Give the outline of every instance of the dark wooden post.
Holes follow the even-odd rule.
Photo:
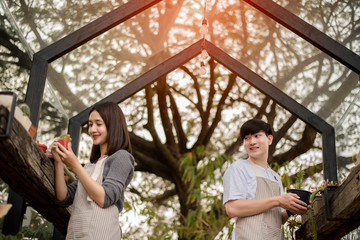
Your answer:
[[[23,219],[24,214],[26,210],[26,206],[25,202],[21,196],[20,196],[14,191],[10,188],[9,193],[8,199],[8,203],[12,203],[12,207],[4,219],[3,231],[2,231],[4,235],[15,235],[19,232],[21,231],[21,230]]]

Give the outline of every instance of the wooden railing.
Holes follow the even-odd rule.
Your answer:
[[[360,226],[360,163],[356,167],[352,168],[349,174],[339,187],[335,191],[329,201],[328,205],[329,207],[328,212],[329,218],[327,218],[325,204],[314,217],[318,235],[318,240],[324,239],[330,239],[334,240],[339,239],[359,226]],[[299,230],[296,231],[296,239],[302,240],[305,239],[312,239],[313,233],[310,221],[306,221]],[[358,158],[360,158],[360,154],[359,152]]]
[[[67,209],[57,207],[55,204],[54,169],[53,163],[45,155],[37,145],[33,139],[21,124],[15,118],[12,125],[12,130],[10,138],[0,138],[0,177],[33,208],[49,221],[53,223],[56,228],[63,233],[65,233],[68,221],[70,215]]]

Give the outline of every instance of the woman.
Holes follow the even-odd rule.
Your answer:
[[[93,140],[93,144],[90,156],[90,163],[82,166],[73,152],[70,143],[67,149],[57,142],[54,143],[51,149],[55,161],[55,184],[56,196],[59,201],[59,205],[66,207],[72,204],[70,221],[69,221],[66,239],[110,239],[108,240],[120,239],[122,234],[118,219],[120,213],[123,207],[124,195],[125,190],[133,176],[134,170],[134,159],[131,153],[131,146],[126,122],[123,114],[120,108],[117,104],[109,102],[105,102],[96,105],[90,110],[88,123],[89,125],[88,131]],[[64,163],[77,175],[77,180],[66,186],[64,178]]]

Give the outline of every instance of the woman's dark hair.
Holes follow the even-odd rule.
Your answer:
[[[254,118],[247,121],[241,126],[240,130],[240,134],[241,140],[244,140],[245,136],[257,133],[261,131],[265,132],[266,135],[272,135],[272,131],[271,126],[267,123],[261,120],[257,119]]]
[[[89,116],[93,111],[97,111],[100,115],[104,122],[107,130],[107,140],[108,144],[107,155],[110,155],[121,149],[126,150],[131,153],[132,152],[129,134],[127,128],[126,120],[122,111],[120,107],[116,103],[110,102],[99,103],[94,105],[89,112]],[[90,158],[90,162],[93,163],[97,161],[101,154],[99,145],[93,145],[91,151]]]

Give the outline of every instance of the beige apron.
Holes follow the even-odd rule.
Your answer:
[[[259,214],[247,217],[237,218],[235,232],[235,240],[279,240],[284,239],[282,227],[281,207],[276,207]],[[271,197],[281,195],[281,191],[278,183],[265,178],[261,177],[254,163],[250,160],[248,160],[253,168],[256,174],[257,187],[256,190],[255,199],[262,199]]]
[[[93,201],[87,201],[87,193],[79,180],[71,212],[66,239],[69,240],[117,240],[121,239],[121,229],[119,223],[119,213],[118,208],[114,205],[107,208],[101,208]],[[95,168],[95,164],[85,164],[85,170],[91,175]],[[96,182],[102,185],[103,169],[102,167],[101,173]]]

